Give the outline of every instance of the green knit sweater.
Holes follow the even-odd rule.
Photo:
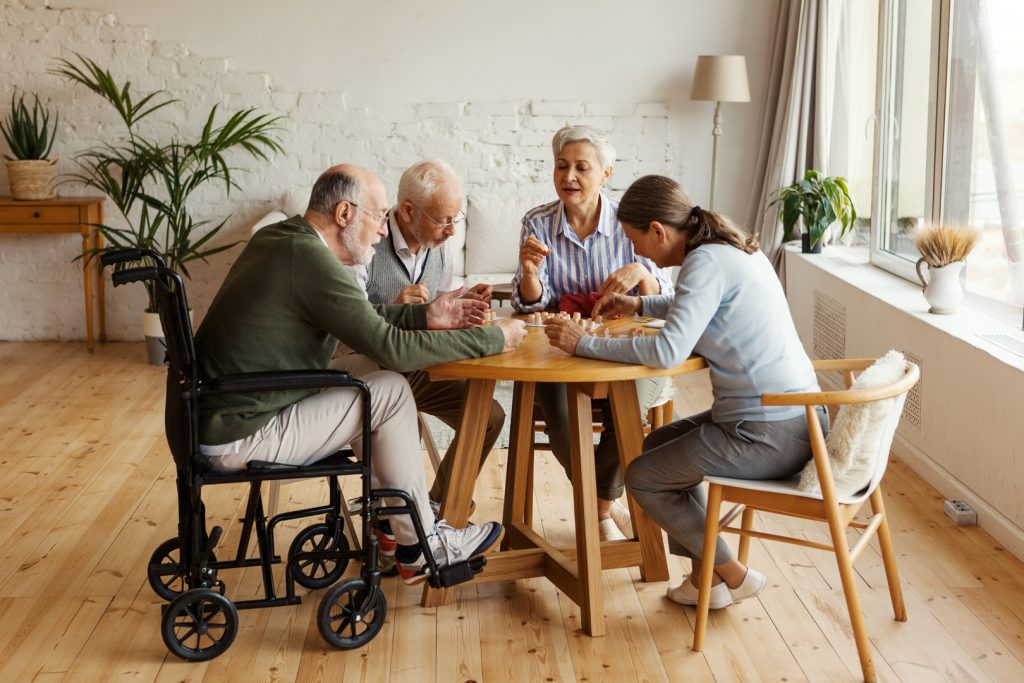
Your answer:
[[[404,372],[452,360],[501,353],[504,337],[498,328],[486,327],[444,332],[426,331],[426,305],[373,305],[309,224],[300,215],[262,229],[251,239],[230,270],[195,337],[200,376],[208,379],[236,373],[327,368],[339,341],[389,369]],[[214,445],[232,442],[255,433],[283,408],[315,393],[310,389],[246,394],[204,395],[200,399],[199,434],[201,443]]]

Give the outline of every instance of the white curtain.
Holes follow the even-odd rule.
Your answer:
[[[842,103],[845,94],[836,92],[837,62],[843,0],[782,0],[776,24],[764,115],[755,174],[754,191],[748,213],[747,224],[760,241],[762,248],[779,270],[782,263],[782,229],[777,217],[777,206],[767,209],[779,188],[801,178],[807,169],[814,168],[826,174],[830,173],[830,150],[832,142],[832,121],[836,105]]]

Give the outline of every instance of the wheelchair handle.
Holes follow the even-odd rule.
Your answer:
[[[156,279],[160,270],[155,267],[140,267],[136,268],[127,269],[113,273],[112,280],[114,286],[118,286],[139,281]]]
[[[106,267],[112,265],[125,262],[139,261],[146,257],[154,260],[159,267],[163,267],[164,263],[162,257],[155,251],[148,249],[119,249],[106,252],[100,255],[100,262],[102,267]]]

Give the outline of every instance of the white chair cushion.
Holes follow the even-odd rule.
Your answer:
[[[311,188],[291,188],[284,193],[281,199],[281,210],[289,217],[304,214],[308,205]]]
[[[708,475],[704,478],[705,482],[712,483],[735,488],[791,495],[820,500],[820,492],[805,491],[800,488],[800,478],[798,474],[786,479],[776,480],[748,480]],[[854,495],[841,495],[837,497],[839,504],[853,504],[862,501],[869,493],[865,490],[861,490]]]
[[[267,226],[284,220],[291,217],[282,212],[274,210],[266,214],[253,225],[250,230],[250,234],[253,235],[262,228]]]
[[[878,472],[880,461],[887,462],[889,450],[905,397],[904,395],[869,403],[845,405],[841,406],[826,440],[837,495],[841,498],[852,496],[872,484]],[[852,389],[866,389],[892,384],[905,374],[906,364],[903,354],[892,350],[862,372],[853,384]],[[820,494],[820,487],[814,462],[810,460],[802,471],[799,486],[803,491]]]
[[[508,197],[474,194],[468,198],[465,261],[465,272],[467,276],[489,275],[515,273],[518,267],[519,242],[523,217],[528,210],[553,199],[554,190],[547,190],[543,193],[529,193]],[[511,276],[503,281],[511,281]]]

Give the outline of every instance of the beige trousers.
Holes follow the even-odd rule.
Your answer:
[[[357,452],[362,432],[361,393],[356,388],[341,387],[327,389],[283,409],[256,433],[236,443],[238,452],[209,457],[215,468],[221,470],[241,470],[250,459],[305,466],[352,444]],[[419,441],[416,405],[407,381],[399,374],[389,371],[375,371],[360,377],[369,387],[371,395],[371,479],[373,488],[392,488],[404,490],[413,498],[427,534],[431,533],[435,522],[429,503]],[[391,517],[391,525],[399,544],[410,545],[419,543],[409,515]],[[399,499],[385,499],[386,504],[399,505]],[[339,364],[332,363],[332,368],[339,369]]]

